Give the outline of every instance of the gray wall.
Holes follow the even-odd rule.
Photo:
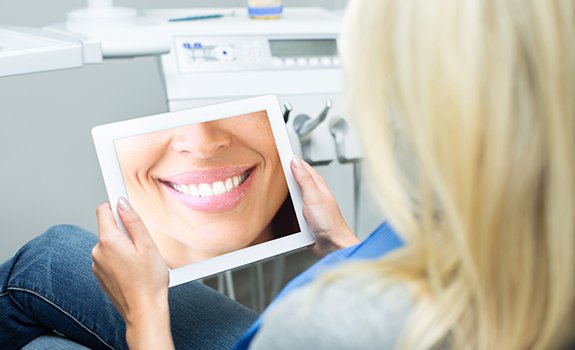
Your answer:
[[[86,66],[79,69],[50,72],[30,75],[0,78],[0,249],[0,262],[9,258],[21,245],[54,224],[63,223],[76,224],[96,232],[95,206],[107,200],[90,134],[91,127],[99,124],[167,111],[165,95],[155,59],[151,58],[121,60],[110,60],[98,65]],[[13,25],[40,26],[63,21],[65,12],[84,5],[85,1],[71,0],[47,1],[21,0],[0,2],[0,25]],[[201,1],[129,1],[115,1],[116,5],[142,8],[244,6],[246,1],[221,0]],[[346,1],[312,0],[284,0],[284,6],[320,6],[332,9],[342,9]]]

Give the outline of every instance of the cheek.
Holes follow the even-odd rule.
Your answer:
[[[155,149],[147,150],[143,152],[136,149],[125,149],[118,153],[121,170],[126,180],[131,180],[135,178],[140,178],[147,177],[149,172],[162,158],[162,152]]]
[[[169,142],[171,138],[170,134],[162,131],[133,137],[116,141],[116,149],[121,168],[123,174],[129,178],[137,176],[146,176],[150,169],[160,162],[168,150]]]
[[[273,193],[277,193],[277,197],[275,198],[282,204],[288,194],[288,190],[287,183],[285,179],[285,177],[282,171],[281,176],[277,175],[276,176],[273,180],[272,185],[273,189]]]
[[[137,181],[141,181],[145,180],[148,176],[150,170],[155,163],[148,158],[136,157],[130,157],[128,161],[119,163],[121,164],[122,172],[127,182]]]
[[[276,145],[272,134],[267,132],[267,130],[259,130],[260,132],[256,135],[257,136],[245,141],[246,146],[261,155],[265,158],[267,162],[274,164],[278,164],[280,163]]]
[[[288,189],[283,170],[277,152],[268,152],[265,156],[267,162],[266,169],[268,185],[268,203],[271,203],[270,209],[274,208],[274,214],[284,201],[288,193]]]

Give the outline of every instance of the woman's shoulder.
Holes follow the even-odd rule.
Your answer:
[[[252,344],[254,348],[291,349],[301,347],[319,349],[380,348],[393,348],[397,343],[413,306],[413,300],[407,286],[401,283],[376,283],[372,274],[360,274],[339,278],[329,282],[317,281],[295,291],[271,307],[264,316],[261,329],[257,334]]]

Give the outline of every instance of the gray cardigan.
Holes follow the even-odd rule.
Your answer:
[[[372,276],[360,275],[340,279],[323,286],[317,281],[295,291],[269,308],[264,315],[262,325],[251,344],[250,349],[392,349],[396,347],[413,306],[413,300],[406,287],[400,284],[391,284],[384,287],[374,285]]]

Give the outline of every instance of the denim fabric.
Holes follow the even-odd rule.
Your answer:
[[[79,344],[67,339],[60,336],[54,335],[46,335],[37,338],[21,349],[24,350],[46,350],[50,349],[67,350],[89,350],[89,349]]]
[[[69,339],[93,349],[125,349],[125,323],[100,287],[91,270],[91,250],[96,243],[96,236],[78,227],[63,225],[54,227],[27,244],[11,259],[0,266],[0,349],[19,349],[38,337],[56,332]],[[169,289],[169,296],[172,330],[177,349],[230,349],[258,316],[257,314],[208,287],[198,283],[190,283]],[[54,349],[62,339],[45,338],[36,341],[40,343],[54,341]]]

